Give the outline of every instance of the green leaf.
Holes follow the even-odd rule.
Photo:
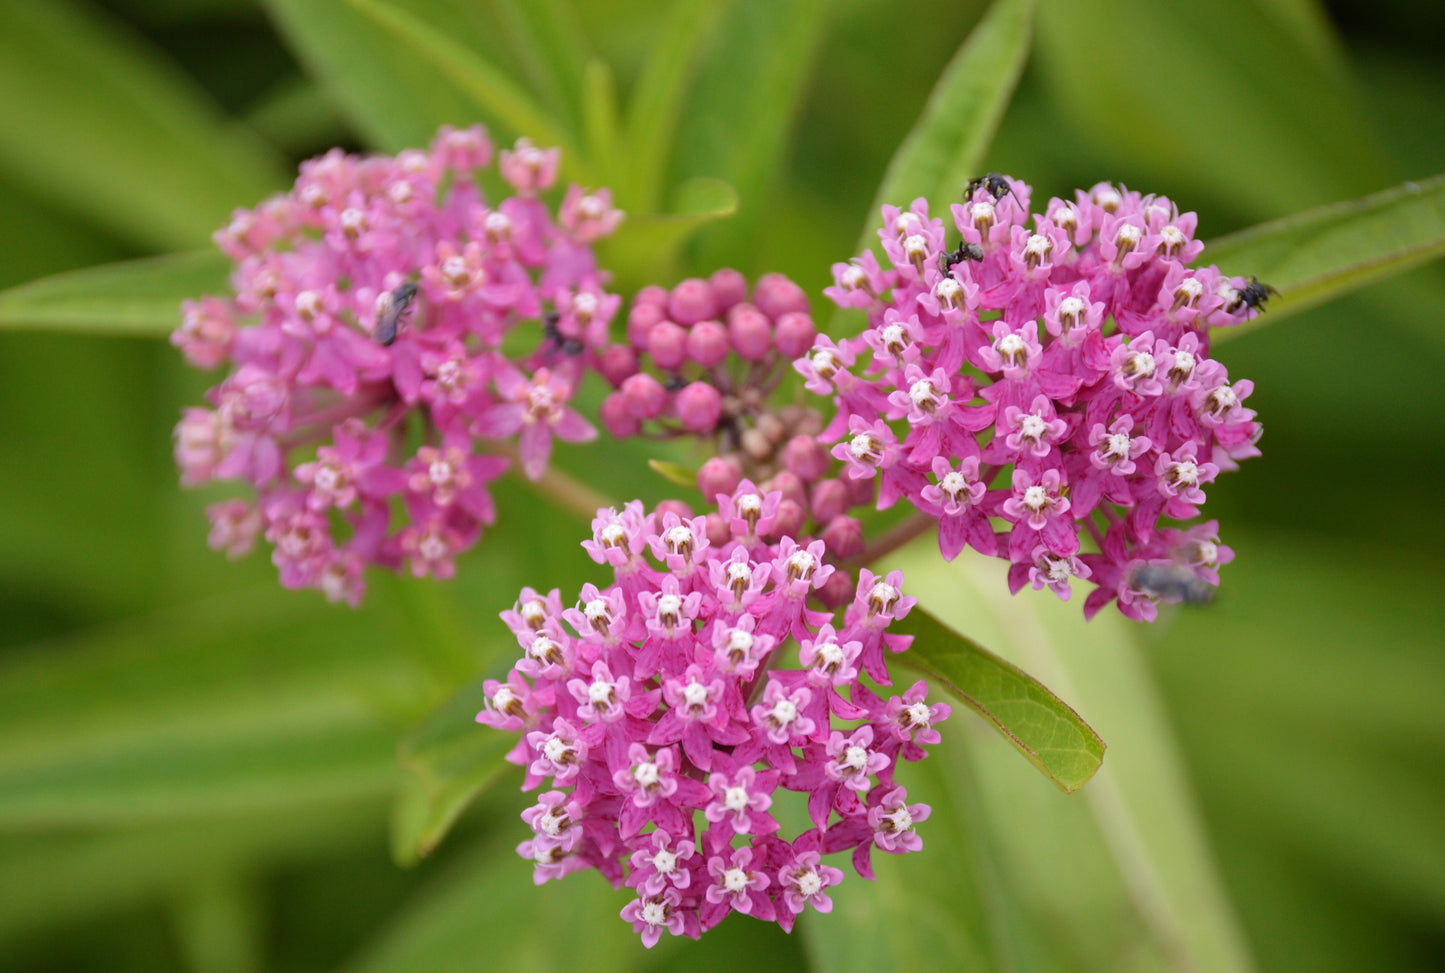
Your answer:
[[[577,131],[580,123],[584,85],[583,70],[595,57],[585,35],[579,29],[577,14],[569,0],[492,0],[504,26],[504,31],[534,89],[542,95],[556,116],[566,119],[570,130]]]
[[[882,204],[907,205],[914,197],[925,196],[937,210],[948,200],[959,196],[968,181],[976,175],[1028,58],[1035,0],[996,0],[950,61],[935,86],[917,123],[895,152],[868,215],[857,249],[866,249],[874,240]]]
[[[371,605],[366,616],[266,589],[161,612],[75,638],[8,652],[0,669],[0,829],[141,823],[244,810],[267,812],[383,793],[395,783],[394,728],[375,711],[374,698],[418,682],[417,668],[396,650],[397,630]]]
[[[663,189],[679,119],[691,79],[698,67],[704,40],[728,0],[674,0],[643,64],[630,101],[627,119],[627,143],[632,164],[629,180],[618,188],[623,204],[642,213],[654,212],[664,196]]]
[[[223,121],[219,111],[179,70],[122,28],[65,0],[37,3],[26,0],[0,0],[0,89],[7,93],[0,106],[0,169],[43,195],[97,222],[124,239],[163,249],[200,246],[237,206],[250,205],[285,184],[283,163],[262,141]]]
[[[345,0],[350,6],[391,33],[419,58],[463,91],[487,117],[518,135],[524,135],[544,146],[555,146],[562,149],[561,171],[577,181],[586,182],[586,166],[578,156],[573,141],[521,87],[475,52],[453,40],[439,29],[394,5],[377,0]]]
[[[896,662],[924,674],[991,724],[1014,748],[1064,792],[1071,793],[1084,785],[1100,768],[1106,746],[1076,712],[1033,677],[954,630],[918,605],[890,628],[914,636],[914,643]]]
[[[477,723],[476,718],[484,703],[483,680],[478,678],[450,698],[443,706],[403,737],[396,753],[406,775],[392,816],[392,847],[394,859],[408,866],[431,853],[467,805],[509,769],[503,757],[516,745],[517,737]]]
[[[586,65],[583,114],[588,156],[593,162],[599,180],[605,185],[619,185],[623,175],[620,169],[619,152],[622,136],[618,115],[618,103],[614,76],[605,61],[594,59]]]
[[[166,336],[180,324],[180,303],[186,299],[226,292],[230,263],[222,253],[210,250],[122,262],[59,274],[0,292],[0,328],[78,332],[113,335]]]
[[[1252,227],[1207,244],[1203,260],[1217,265],[1228,275],[1257,276],[1281,292],[1267,303],[1267,311],[1236,327],[1215,331],[1214,341],[1225,340],[1441,256],[1445,251],[1445,174],[1354,200],[1322,207]]]
[[[680,247],[703,226],[736,213],[738,202],[737,193],[730,184],[717,179],[699,178],[687,182],[678,187],[673,204],[663,214],[628,216],[615,234],[599,241],[600,263],[612,269],[617,279],[617,289],[625,293],[646,283],[669,278]]]
[[[441,125],[469,126],[477,121],[475,99],[416,52],[412,45],[344,0],[262,0],[282,36],[311,75],[325,85],[330,96],[370,145],[387,153],[427,144]],[[407,11],[431,24],[447,22],[453,40],[485,54],[491,32],[477,27],[448,0],[406,0]]]
[[[697,470],[687,467],[679,463],[651,458],[648,461],[648,466],[670,483],[686,488],[694,488],[697,484]]]

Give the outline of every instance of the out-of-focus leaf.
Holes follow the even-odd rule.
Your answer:
[[[1153,0],[1043,0],[1038,15],[1038,67],[1067,127],[1054,134],[1057,145],[1079,138],[1151,177],[1146,190],[1174,186],[1200,186],[1235,202],[1243,212],[1284,213],[1380,185],[1390,171],[1362,112],[1363,103],[1345,75],[1330,67],[1294,39],[1294,28],[1261,11],[1256,0],[1216,0],[1208,4],[1158,3]]]
[[[697,483],[697,470],[689,468],[680,463],[652,458],[647,461],[649,467],[669,482],[685,488],[694,488]]]
[[[312,76],[323,82],[332,98],[372,146],[387,153],[427,144],[441,125],[469,126],[477,121],[475,100],[453,80],[417,54],[413,46],[344,0],[262,0],[279,31]],[[479,49],[480,32],[462,29],[470,22],[461,20],[449,0],[407,0],[407,11],[433,24],[443,19],[452,24],[454,40]]]
[[[583,106],[584,132],[589,157],[592,161],[600,181],[607,185],[616,185],[621,177],[618,153],[621,136],[615,80],[607,63],[596,58],[586,65]]]
[[[216,108],[175,68],[131,34],[65,0],[35,3],[24,0],[0,0],[0,89],[6,93],[0,108],[0,167],[54,201],[100,223],[124,239],[159,248],[192,247],[204,243],[236,206],[250,205],[285,183],[281,161],[262,141],[223,123]]]
[[[554,115],[566,119],[570,130],[577,131],[581,117],[585,67],[595,58],[585,35],[579,30],[577,14],[569,0],[491,0],[501,18],[508,41],[513,47],[533,86],[552,107]]]
[[[1106,745],[1078,714],[1035,678],[956,631],[919,606],[891,627],[900,633],[915,636],[911,648],[896,661],[925,675],[990,723],[1018,751],[1060,789],[1069,794],[1084,785],[1100,767]]]
[[[0,666],[0,829],[136,823],[239,810],[270,811],[381,793],[395,784],[394,728],[377,714],[369,695],[418,682],[416,668],[394,648],[394,634],[372,617],[322,607],[313,601],[277,601],[268,589],[156,614],[73,639],[9,652]]]
[[[867,217],[857,249],[867,248],[875,239],[879,207],[884,204],[905,205],[918,196],[927,197],[939,213],[947,214],[946,202],[959,196],[967,182],[976,175],[1029,55],[1035,0],[996,0],[951,60],[932,91],[920,117],[891,160]]]
[[[628,925],[616,916],[631,895],[611,888],[597,873],[588,872],[533,887],[531,862],[516,855],[512,846],[529,832],[512,813],[499,833],[466,858],[443,880],[420,893],[405,911],[381,930],[344,969],[350,973],[384,973],[425,970],[429,973],[475,973],[481,957],[486,968],[526,973],[579,969],[606,973],[636,968],[641,947]]]
[[[392,34],[418,58],[468,96],[487,118],[518,134],[527,136],[544,146],[555,146],[562,149],[561,170],[572,178],[585,182],[587,167],[577,154],[572,140],[523,89],[504,73],[442,31],[394,4],[376,0],[345,0],[350,6]]]
[[[475,718],[485,699],[481,678],[464,687],[428,718],[402,738],[396,753],[406,776],[392,817],[392,851],[397,861],[407,866],[431,853],[469,803],[508,769],[504,756],[517,743],[517,736],[478,724]]]
[[[206,294],[225,292],[230,263],[219,251],[207,250],[117,263],[59,274],[0,292],[0,328],[81,332],[109,335],[165,336],[180,324],[180,302]]]
[[[1157,691],[1135,647],[1128,622],[1108,612],[1086,624],[1077,603],[1062,603],[1048,594],[1008,596],[1002,564],[992,560],[962,558],[948,565],[939,564],[933,545],[919,543],[900,556],[913,594],[939,609],[945,623],[967,628],[1090,712],[1090,722],[1112,741],[1108,762],[1082,792],[1147,938],[1171,963],[1197,969],[1245,971],[1252,968],[1248,949],[1221,884]],[[1002,827],[1028,827],[1027,821],[1011,821],[1006,807],[996,818]],[[1053,860],[1037,863],[1043,873],[1057,867]],[[1029,837],[1026,829],[1014,847],[1027,847]]]
[[[643,213],[655,212],[661,202],[679,118],[692,78],[698,67],[704,41],[722,10],[731,0],[673,0],[639,75],[629,105],[626,122],[628,151],[632,162],[627,181],[619,187],[624,205]]]
[[[186,889],[172,910],[178,948],[190,973],[258,973],[265,968],[264,904],[256,881],[244,870],[237,869],[202,876]]]
[[[628,216],[614,235],[598,242],[602,264],[613,270],[618,282],[618,289],[624,293],[650,282],[667,279],[679,248],[702,227],[716,220],[733,215],[737,208],[737,194],[731,185],[720,180],[699,177],[678,187],[674,202],[666,212],[654,215]]]
[[[1204,259],[1231,275],[1257,276],[1281,292],[1267,304],[1267,311],[1236,327],[1215,331],[1215,342],[1256,328],[1445,254],[1445,174],[1353,200],[1316,209],[1259,225],[1208,243]]]
[[[311,79],[298,76],[278,84],[247,111],[245,118],[252,129],[294,154],[316,150],[320,146],[346,141],[351,135],[338,106],[327,90]]]
[[[769,3],[736,4],[697,80],[696,91],[680,123],[677,144],[679,172],[724,178],[737,187],[741,203],[738,218],[705,234],[701,244],[705,264],[737,263],[758,256],[755,237],[760,220],[772,210],[771,190],[785,170],[784,148],[822,42],[831,5],[821,0],[775,0]]]

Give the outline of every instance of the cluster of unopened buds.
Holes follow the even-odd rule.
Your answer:
[[[303,165],[293,190],[236,215],[215,241],[235,263],[232,298],[208,297],[185,306],[183,324],[171,340],[199,367],[231,366],[228,376],[209,393],[210,408],[188,408],[176,432],[176,455],[185,484],[237,479],[253,486],[256,498],[225,501],[210,507],[213,546],[239,556],[264,533],[285,586],[321,588],[331,599],[360,600],[364,567],[373,564],[443,578],[497,514],[488,486],[516,458],[527,477],[538,478],[547,465],[553,438],[580,442],[596,437],[595,428],[568,404],[592,355],[608,344],[608,326],[621,301],[606,291],[589,245],[619,223],[608,192],[567,189],[556,220],[538,195],[554,184],[559,162],[557,150],[540,150],[524,140],[499,155],[500,174],[516,195],[493,203],[484,196],[475,178],[492,161],[493,147],[482,129],[442,130],[429,150],[365,158],[334,151]],[[501,348],[507,336],[528,322],[535,327],[528,352],[508,356]]]
[[[805,908],[831,911],[829,892],[844,876],[821,856],[850,849],[857,873],[870,878],[872,849],[901,854],[922,847],[914,826],[930,814],[927,805],[911,804],[895,775],[899,760],[921,760],[950,707],[926,702],[923,682],[886,699],[864,684],[890,685],[884,654],[905,651],[911,638],[887,631],[916,601],[901,592],[901,571],[877,578],[865,569],[840,620],[808,602],[833,576],[821,541],[765,540],[781,498],[745,482],[718,500],[727,540],[710,536],[706,518],[644,512],[641,502],[599,512],[585,550],[614,573],[612,585],[584,585],[575,607],[564,608],[559,592],[525,591],[503,618],[517,638],[523,654],[504,682],[488,681],[480,723],[522,735],[508,759],[527,768],[524,790],[550,785],[522,816],[534,833],[517,851],[534,862],[537,883],[590,867],[637,896],[621,912],[650,948],[664,932],[695,937],[736,911],[790,929]],[[813,827],[789,839],[770,810],[788,790],[800,794]]]
[[[1197,517],[1208,484],[1238,460],[1258,454],[1255,413],[1243,405],[1254,383],[1230,380],[1224,366],[1208,357],[1211,327],[1235,325],[1256,311],[1270,291],[1257,282],[1223,278],[1216,268],[1189,269],[1204,246],[1193,238],[1197,218],[1166,199],[1098,185],[1071,201],[1054,198],[1028,228],[1030,187],[995,174],[977,181],[951,213],[961,243],[950,249],[947,229],[920,198],[907,211],[886,206],[879,236],[890,266],[884,269],[871,253],[834,266],[835,284],[825,292],[842,307],[866,310],[868,329],[838,343],[823,335],[797,366],[812,391],[832,397],[838,411],[823,435],[853,477],[878,481],[880,509],[904,498],[937,521],[940,552],[950,560],[966,546],[1010,561],[1010,587],[1048,588],[1068,599],[1073,578],[1095,585],[1084,603],[1089,617],[1113,599],[1130,619],[1152,620],[1158,602],[1206,600],[1233,552],[1219,544],[1215,522],[1192,527],[1160,525]]]

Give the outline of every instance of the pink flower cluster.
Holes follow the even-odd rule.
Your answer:
[[[1236,324],[1256,311],[1261,292],[1212,268],[1189,269],[1204,246],[1193,238],[1197,218],[1161,196],[1145,196],[1101,184],[1030,217],[1030,188],[1021,182],[992,176],[951,212],[962,243],[949,247],[946,227],[919,198],[907,211],[885,205],[880,236],[887,269],[870,252],[834,267],[835,285],[824,292],[842,307],[865,309],[869,326],[861,335],[835,343],[823,335],[795,365],[812,391],[833,397],[838,410],[823,436],[854,478],[878,480],[880,509],[902,497],[939,520],[940,551],[950,560],[966,546],[1010,560],[1010,587],[1047,587],[1067,600],[1075,577],[1096,585],[1084,602],[1087,616],[1114,600],[1130,619],[1153,619],[1158,601],[1200,600],[1232,553],[1219,544],[1214,522],[1188,529],[1160,524],[1197,517],[1208,484],[1242,458],[1258,455],[1256,414],[1242,404],[1254,387],[1247,379],[1231,383],[1224,365],[1209,358],[1209,328]]]
[[[658,436],[722,434],[731,449],[747,448],[765,461],[787,429],[748,431],[785,374],[789,363],[812,347],[816,332],[803,289],[780,273],[762,276],[749,296],[747,280],[738,271],[724,268],[707,280],[687,278],[668,291],[656,286],[645,288],[637,295],[627,317],[626,343],[611,345],[598,359],[601,373],[617,390],[602,403],[602,424],[618,439],[642,433]]]
[[[807,604],[832,574],[821,542],[763,541],[779,495],[762,495],[746,480],[719,505],[731,532],[725,544],[710,540],[704,517],[646,514],[640,502],[600,511],[584,549],[615,576],[605,589],[585,584],[576,608],[564,608],[559,592],[523,591],[515,607],[502,615],[523,649],[505,682],[488,681],[480,723],[522,735],[508,759],[527,768],[524,789],[550,785],[522,816],[534,834],[517,851],[534,862],[537,883],[590,867],[637,895],[621,912],[650,948],[664,932],[697,937],[735,911],[790,928],[805,907],[831,911],[828,890],[844,877],[821,856],[850,849],[858,874],[871,878],[871,849],[900,854],[922,846],[913,826],[928,816],[928,806],[910,803],[893,776],[899,759],[920,760],[950,708],[926,703],[923,682],[885,700],[863,682],[889,685],[884,653],[904,651],[911,638],[886,631],[916,603],[901,593],[901,571],[879,578],[864,570],[841,620]],[[804,794],[812,828],[787,841],[771,811],[782,790]]]
[[[429,150],[408,150],[395,157],[356,157],[336,150],[303,165],[293,190],[236,215],[215,241],[235,263],[233,298],[209,297],[184,305],[184,322],[171,340],[200,368],[230,367],[226,378],[208,394],[211,407],[187,409],[176,431],[176,458],[186,485],[237,479],[254,487],[256,500],[231,500],[211,506],[212,546],[240,555],[264,533],[285,586],[321,588],[330,598],[358,603],[364,565],[407,566],[418,576],[450,577],[457,553],[474,543],[496,514],[488,486],[516,455],[525,474],[535,479],[546,468],[553,438],[583,442],[596,436],[593,427],[568,405],[591,358],[604,346],[621,298],[606,293],[589,245],[621,220],[607,192],[567,188],[556,221],[539,195],[556,181],[559,154],[522,141],[499,154],[500,175],[516,194],[493,204],[476,181],[494,151],[483,129],[442,129]],[[534,332],[513,333],[530,321]]]

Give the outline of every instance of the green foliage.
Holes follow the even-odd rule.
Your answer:
[[[1445,927],[1438,754],[1445,750],[1433,568],[1445,523],[1421,487],[1443,477],[1440,327],[1443,181],[1438,100],[1445,72],[1424,28],[1432,8],[1284,0],[1162,4],[1139,0],[648,2],[644,0],[0,0],[0,247],[0,414],[0,879],[0,970],[505,969],[732,969],[740,955],[818,971],[951,964],[982,970],[1428,969]],[[966,557],[946,566],[926,542],[896,555],[921,606],[905,621],[918,640],[902,661],[979,711],[998,733],[961,711],[941,727],[945,744],[899,778],[933,808],[919,856],[873,855],[879,882],[844,881],[833,916],[804,915],[797,936],[734,917],[697,945],[668,940],[646,955],[616,914],[628,898],[590,874],[533,888],[508,750],[515,738],[476,725],[481,672],[501,673],[511,644],[495,617],[523,583],[573,594],[593,566],[574,547],[587,528],[519,485],[503,486],[503,519],[449,584],[379,580],[357,613],[278,588],[263,555],[233,564],[204,549],[203,497],[177,493],[166,430],[207,383],[163,344],[181,299],[223,289],[227,264],[202,246],[230,214],[288,183],[297,154],[333,143],[391,152],[482,120],[502,144],[519,135],[567,147],[568,176],[613,188],[629,216],[602,256],[621,292],[737,264],[793,272],[816,294],[869,208],[867,246],[880,202],[951,201],[968,179],[992,168],[1030,180],[1041,198],[1106,178],[1167,195],[1200,214],[1209,261],[1281,288],[1268,311],[1220,346],[1233,376],[1257,378],[1267,460],[1211,486],[1211,504],[1236,552],[1219,603],[1140,628],[1107,613],[1089,624],[1045,592],[1007,598],[997,566]],[[702,457],[601,442],[557,457],[598,489],[655,498],[679,492]]]

